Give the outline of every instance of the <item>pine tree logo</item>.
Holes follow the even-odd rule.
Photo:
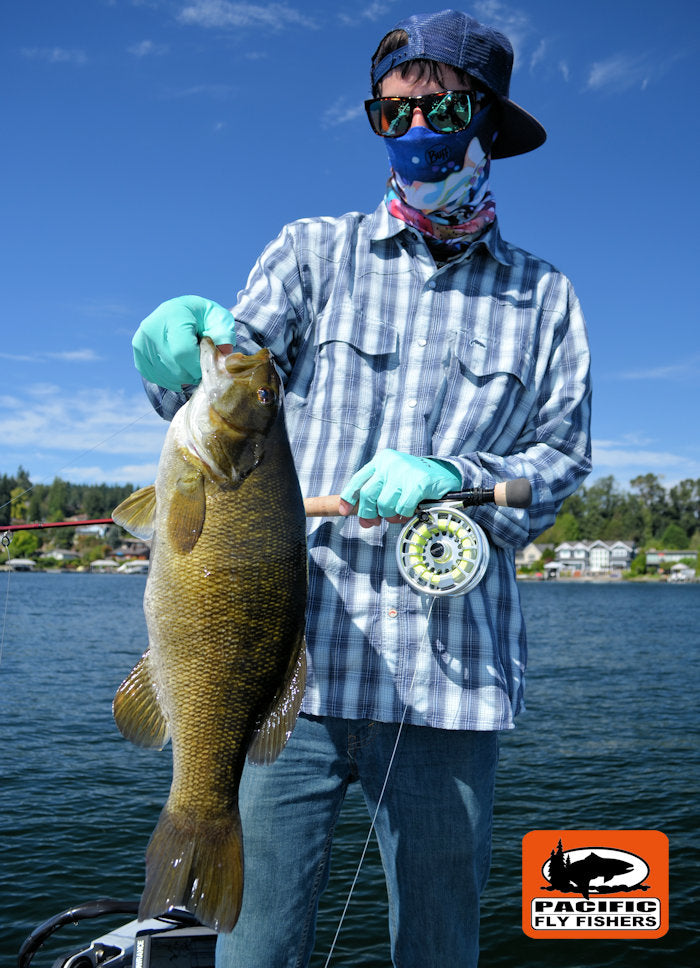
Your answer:
[[[565,851],[560,838],[556,850],[552,849],[548,861],[543,865],[542,872],[548,883],[542,890],[581,894],[586,899],[592,894],[604,894],[619,893],[649,889],[642,883],[649,876],[649,866],[641,857],[619,849],[594,847]]]

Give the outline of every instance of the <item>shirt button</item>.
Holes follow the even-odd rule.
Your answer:
[[[423,338],[419,338],[417,341],[418,346],[423,347],[427,346],[427,339]]]
[[[411,399],[407,401],[408,408],[409,407],[414,409],[417,405],[417,400],[415,399]]]
[[[435,289],[437,284],[435,280],[431,280],[429,283],[429,288],[433,290]]]
[[[387,613],[390,618],[396,618],[398,614],[397,610],[394,608],[390,608]]]

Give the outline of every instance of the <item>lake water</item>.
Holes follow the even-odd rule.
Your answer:
[[[697,884],[698,704],[696,693],[700,679],[700,586],[553,583],[522,584],[521,589],[531,639],[526,709],[516,730],[503,736],[497,788],[492,874],[483,901],[482,968],[607,968],[687,968],[700,962],[696,914],[691,895]],[[0,898],[1,906],[0,965],[13,966],[21,942],[39,922],[79,902],[105,896],[136,900],[142,887],[144,850],[169,787],[171,753],[138,750],[120,737],[110,715],[113,692],[145,647],[145,627],[141,607],[145,578],[138,576],[47,574],[0,574],[0,620],[7,599],[6,627],[0,670]],[[520,854],[522,837],[532,829],[660,829],[669,836],[671,852],[671,929],[664,938],[649,942],[532,940],[520,930]],[[389,968],[385,896],[378,852],[371,844],[332,960],[330,968]],[[369,826],[360,792],[351,788],[338,832],[332,880],[324,901],[313,968],[324,965]],[[116,922],[107,919],[67,928],[33,962],[49,967],[58,953],[107,930]]]

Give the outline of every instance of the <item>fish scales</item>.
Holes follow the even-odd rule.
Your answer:
[[[170,794],[147,850],[147,874],[139,918],[154,916],[173,906],[184,906],[217,930],[232,930],[239,913],[243,886],[243,861],[237,801],[238,785],[246,754],[267,763],[279,753],[295,721],[305,683],[303,634],[307,576],[304,509],[279,405],[279,382],[266,349],[250,358],[235,353],[224,359],[207,340],[201,344],[203,383],[173,421],[163,448],[155,488],[137,492],[115,511],[115,520],[142,536],[152,533],[151,563],[144,601],[150,649],[114,697],[115,718],[124,735],[142,745],[161,746],[170,733],[173,749],[173,776]]]

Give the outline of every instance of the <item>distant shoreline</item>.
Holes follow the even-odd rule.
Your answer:
[[[643,575],[624,578],[618,575],[582,575],[577,577],[571,576],[548,579],[532,575],[518,574],[516,580],[531,583],[562,584],[596,584],[600,583],[611,584],[630,584],[634,583],[683,585],[698,584],[700,580],[697,576],[692,579],[681,581],[671,581],[667,576]]]
[[[667,576],[645,575],[623,578],[618,575],[583,575],[576,577],[570,576],[551,579],[524,574],[517,574],[517,580],[524,583],[561,584],[571,585],[576,584],[652,584],[691,585],[700,583],[700,578],[696,577],[683,581],[670,581]],[[106,570],[92,571],[86,568],[81,570],[64,568],[43,568],[37,567],[30,570],[16,570],[6,563],[2,563],[0,567],[0,572],[12,572],[16,574],[78,574],[123,575],[144,574],[136,572],[132,573],[115,570]]]

